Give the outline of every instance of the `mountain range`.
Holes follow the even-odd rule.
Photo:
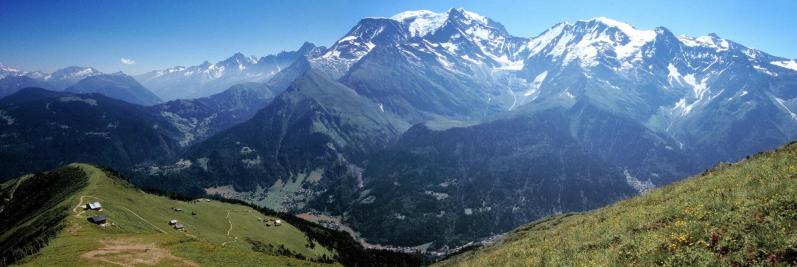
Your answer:
[[[748,47],[713,34],[697,37],[677,35],[662,26],[647,31],[605,17],[556,24],[534,38],[513,36],[500,23],[461,8],[444,12],[406,11],[389,18],[365,18],[328,48],[305,44],[298,50],[259,59],[238,54],[219,63],[154,71],[134,78],[164,100],[204,96],[190,100],[176,100],[147,107],[124,103],[89,107],[135,110],[127,114],[148,125],[147,134],[131,136],[129,147],[156,146],[150,157],[109,164],[130,176],[135,184],[194,195],[217,194],[282,211],[329,216],[356,230],[366,242],[438,250],[495,235],[548,215],[589,210],[675,182],[722,161],[735,161],[755,152],[775,148],[797,137],[797,62]],[[1,138],[23,138],[3,146],[40,143],[59,136],[22,134],[34,126],[22,123],[62,99],[81,99],[67,103],[85,105],[87,98],[110,102],[96,95],[24,90],[0,100]],[[6,179],[26,171],[49,169],[69,161],[96,162],[109,159],[81,158],[65,149],[63,159],[36,167],[36,161],[3,175]],[[7,159],[33,158],[33,149],[2,150]],[[90,121],[94,128],[109,124],[113,118],[70,118],[63,120]],[[43,123],[70,125],[56,116]],[[160,136],[155,146],[145,136]]]
[[[317,47],[313,44],[305,42],[297,51],[284,51],[274,55],[270,55],[258,58],[254,56],[246,56],[241,53],[237,53],[226,59],[215,63],[211,63],[206,61],[199,65],[186,67],[178,66],[162,70],[152,71],[134,77],[146,87],[152,89],[155,94],[167,100],[199,98],[219,93],[236,84],[248,82],[265,82],[299,58],[307,54],[317,53],[325,48]]]

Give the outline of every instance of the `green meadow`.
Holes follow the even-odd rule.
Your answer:
[[[53,206],[50,210],[65,210],[67,215],[63,222],[61,230],[41,250],[17,263],[24,266],[88,266],[127,265],[192,266],[294,266],[323,265],[315,260],[334,257],[335,253],[314,241],[310,242],[303,232],[284,221],[278,226],[273,222],[279,218],[266,216],[250,207],[210,200],[181,201],[146,193],[132,186],[125,181],[94,166],[83,164],[68,165],[82,170],[88,178],[88,183],[82,188]],[[100,214],[108,216],[106,224],[97,226],[86,218]],[[96,201],[102,204],[102,211],[85,210],[85,204]],[[184,225],[184,230],[175,230],[168,222],[173,219]],[[35,216],[27,223],[41,223]],[[3,185],[4,192],[14,184],[8,183]]]

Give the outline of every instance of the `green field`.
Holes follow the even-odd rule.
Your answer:
[[[438,265],[475,266],[786,266],[797,265],[797,144],[793,143],[773,152],[762,153],[735,164],[722,164],[703,174],[594,211],[580,214],[568,214],[546,218],[519,228],[494,245],[464,253],[442,262]]]
[[[201,200],[186,202],[146,193],[133,187],[121,179],[109,176],[106,172],[94,166],[82,164],[71,164],[87,174],[89,183],[80,190],[53,206],[51,210],[66,209],[68,215],[63,222],[63,229],[44,247],[37,253],[20,261],[19,265],[42,266],[85,266],[130,265],[221,266],[293,266],[316,265],[321,263],[298,259],[334,258],[334,253],[316,242],[309,243],[305,234],[293,226],[284,222],[279,226],[267,226],[263,219],[280,219],[266,216],[255,210],[246,206],[209,200]],[[108,222],[104,227],[93,224],[86,218],[99,214],[108,215]],[[84,210],[85,203],[99,201],[103,207],[102,211]],[[186,226],[184,231],[175,230],[167,223],[174,218]],[[7,189],[14,183],[5,183],[2,188]],[[286,250],[294,256],[282,256]],[[27,220],[28,223],[40,223],[36,220]],[[171,208],[181,208],[181,213]],[[7,229],[3,233],[13,233]]]

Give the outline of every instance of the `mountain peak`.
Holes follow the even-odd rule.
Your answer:
[[[408,30],[412,36],[424,36],[443,26],[448,17],[448,13],[438,13],[427,10],[418,10],[416,11],[408,11],[402,12],[391,17],[391,19],[395,20],[408,25]]]
[[[489,23],[489,20],[485,17],[481,15],[474,12],[468,11],[463,8],[451,8],[447,13],[449,19],[456,18],[463,19],[469,24],[475,21],[485,25]]]
[[[317,47],[316,45],[310,42],[305,41],[297,51],[298,52],[302,54],[306,53],[306,52],[311,50]]]
[[[460,8],[453,8],[443,13],[438,13],[427,10],[421,10],[405,11],[390,17],[390,19],[406,24],[411,36],[424,36],[431,33],[445,25],[446,22],[453,21],[457,21],[467,25],[473,24],[474,22],[485,25],[489,24],[489,20],[485,17],[473,12]]]

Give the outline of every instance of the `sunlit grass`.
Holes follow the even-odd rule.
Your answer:
[[[591,212],[550,217],[522,227],[497,244],[474,252],[469,252],[444,262],[440,265],[483,266],[661,266],[757,266],[797,264],[797,145],[791,144],[775,151],[759,154],[739,163],[721,165],[703,174]]]
[[[265,216],[253,209],[245,206],[214,201],[185,202],[145,193],[119,179],[107,177],[105,172],[91,165],[74,164],[89,175],[90,181],[84,190],[64,201],[70,213],[65,222],[66,226],[49,245],[37,254],[22,261],[21,265],[42,266],[65,266],[108,265],[106,263],[80,258],[82,254],[103,247],[103,241],[124,240],[135,240],[135,244],[152,244],[167,251],[176,257],[194,262],[200,265],[217,266],[298,266],[318,264],[287,257],[254,251],[247,238],[276,246],[280,245],[309,259],[317,259],[325,255],[330,258],[335,254],[318,244],[309,248],[307,238],[301,231],[286,223],[276,227],[268,227],[261,219],[266,218],[275,219],[279,218]],[[72,209],[82,201],[83,205],[89,201],[100,201],[103,206],[103,211],[85,211],[81,208]],[[85,218],[98,214],[108,215],[108,226],[101,227],[88,222]],[[174,230],[167,222],[174,218],[187,227],[185,232]],[[159,265],[180,265],[180,261],[163,261]],[[181,208],[182,212],[173,211],[172,207]]]

